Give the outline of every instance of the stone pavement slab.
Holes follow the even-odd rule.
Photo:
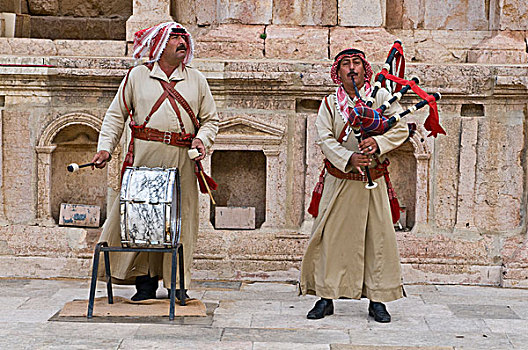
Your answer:
[[[308,320],[305,315],[318,298],[312,296],[300,297],[294,284],[282,283],[246,283],[227,281],[194,281],[189,295],[206,303],[208,316],[203,318],[179,318],[171,322],[166,318],[75,318],[61,318],[56,314],[66,302],[76,299],[88,299],[89,282],[76,280],[12,280],[0,279],[0,349],[184,349],[297,350],[390,350],[405,349],[428,350],[463,349],[528,349],[528,290],[470,286],[414,285],[406,286],[408,297],[386,304],[392,315],[392,323],[379,324],[367,315],[368,300],[335,300],[335,314],[320,320]],[[115,296],[130,297],[134,292],[134,287],[114,285]],[[98,284],[97,296],[106,296],[105,284]],[[158,297],[166,297],[166,289],[159,288]]]

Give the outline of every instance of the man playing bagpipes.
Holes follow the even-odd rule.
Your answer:
[[[300,290],[303,295],[309,294],[321,297],[307,315],[308,319],[317,319],[333,314],[333,299],[344,298],[358,299],[365,297],[370,300],[369,313],[378,322],[390,322],[391,317],[383,303],[402,298],[403,292],[400,263],[393,222],[399,215],[399,208],[388,175],[386,153],[402,145],[409,136],[409,129],[406,123],[399,121],[399,116],[405,113],[397,101],[380,83],[371,86],[372,69],[363,52],[355,49],[347,49],[337,54],[331,69],[331,77],[338,87],[334,93],[327,96],[322,101],[315,124],[318,135],[317,143],[325,156],[325,165],[308,211],[316,217],[313,226],[311,238],[302,262]],[[414,82],[400,80],[400,84],[407,82],[414,87]],[[389,116],[395,116],[390,124]],[[382,73],[389,76],[386,68]]]
[[[97,168],[103,168],[119,141],[128,119],[130,128],[130,142],[123,167],[134,166],[178,168],[181,178],[181,241],[184,247],[185,285],[189,287],[194,246],[197,239],[199,214],[197,181],[196,176],[198,163],[190,159],[188,153],[190,147],[199,151],[197,161],[203,159],[208,148],[212,146],[218,129],[218,118],[214,101],[205,77],[197,70],[189,66],[193,56],[193,43],[191,35],[179,23],[167,22],[137,32],[134,37],[134,58],[139,59],[148,53],[149,61],[131,69],[123,80],[116,95],[105,116],[100,133],[97,152],[92,161]],[[162,277],[165,287],[170,286],[171,254],[140,252],[111,254],[111,267],[113,283],[136,284],[137,293],[131,299],[136,301],[155,298],[158,281]],[[120,209],[118,196],[113,204],[99,241],[106,241],[111,246],[120,246]],[[199,175],[200,189],[204,193],[204,180],[214,187],[214,182]],[[186,296],[177,295],[178,299]]]

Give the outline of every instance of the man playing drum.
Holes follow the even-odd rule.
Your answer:
[[[196,148],[200,154],[195,160],[203,159],[208,148],[212,146],[218,129],[218,118],[214,101],[205,77],[197,70],[188,65],[193,58],[193,43],[191,35],[179,23],[169,22],[136,32],[134,40],[134,58],[139,59],[148,53],[149,61],[130,70],[123,80],[115,97],[105,115],[98,141],[98,150],[92,161],[97,168],[104,168],[120,139],[130,114],[131,139],[124,166],[178,168],[181,178],[181,238],[184,248],[185,286],[189,286],[193,251],[197,239],[199,218],[198,189],[195,173],[195,162],[190,159],[188,153],[189,148]],[[110,258],[113,283],[121,284],[136,284],[137,293],[131,299],[135,301],[156,298],[157,281],[162,278],[166,287],[171,285],[171,254],[141,252],[113,253]],[[111,207],[110,213],[104,226],[100,241],[106,241],[111,246],[120,246],[120,206],[118,197]],[[186,296],[177,295],[178,299]]]
[[[302,295],[311,294],[321,297],[307,315],[308,319],[319,319],[333,314],[334,308],[332,299],[345,298],[359,299],[365,297],[370,300],[369,313],[377,322],[390,322],[390,316],[383,303],[401,298],[403,294],[399,257],[388,198],[387,185],[381,165],[386,153],[400,146],[410,136],[406,123],[400,122],[384,134],[365,138],[360,142],[350,135],[349,118],[354,107],[367,105],[359,97],[365,99],[371,92],[370,82],[372,75],[372,70],[362,51],[348,48],[337,55],[331,70],[332,80],[339,85],[336,92],[324,98],[319,110],[315,125],[318,135],[318,144],[326,158],[326,173],[318,214],[313,226],[312,235],[302,262],[300,287]],[[390,98],[390,93],[385,89],[380,89],[376,96],[373,108],[377,108]],[[366,179],[361,168],[366,166],[370,167],[370,174],[377,187],[370,189],[365,188]],[[399,103],[394,103],[384,114],[388,116],[403,111]]]

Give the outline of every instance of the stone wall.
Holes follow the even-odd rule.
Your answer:
[[[122,2],[109,2],[99,9],[89,2],[79,8],[85,18],[106,19],[112,12],[126,19],[121,40],[65,40],[44,33],[42,38],[0,38],[0,160],[2,189],[0,195],[0,264],[3,277],[88,277],[91,254],[100,229],[58,227],[56,219],[57,199],[83,200],[71,185],[66,192],[56,190],[55,182],[68,182],[68,175],[60,172],[67,160],[88,155],[105,112],[124,73],[134,61],[125,57],[135,30],[173,17],[187,26],[195,38],[196,59],[192,64],[203,72],[209,81],[221,117],[220,132],[213,150],[222,165],[209,156],[203,166],[234,188],[218,192],[220,204],[256,206],[261,227],[255,230],[214,230],[214,209],[207,196],[200,196],[201,222],[198,246],[195,256],[195,278],[296,280],[313,219],[305,212],[321,168],[321,154],[315,142],[314,120],[322,97],[335,89],[328,72],[333,56],[343,48],[353,46],[365,50],[377,72],[395,38],[403,41],[407,62],[407,77],[417,75],[427,92],[439,91],[443,97],[439,103],[440,119],[448,135],[430,139],[421,126],[426,116],[425,109],[407,118],[420,126],[415,136],[393,154],[392,180],[406,211],[406,219],[397,235],[406,283],[457,283],[528,287],[526,156],[526,119],[528,115],[528,16],[524,2],[509,0],[451,0],[447,2],[392,0],[365,2],[351,0],[197,1],[141,1],[126,5]],[[101,203],[101,195],[113,199],[118,189],[119,163],[115,161],[90,187],[80,180],[79,191],[91,192],[83,199]],[[240,177],[229,175],[229,154],[244,158]],[[30,14],[19,2],[0,0],[0,7],[17,14]],[[254,181],[247,167],[258,167],[258,189],[252,198],[247,192],[247,185]],[[73,15],[61,6],[51,16],[65,18]],[[418,102],[417,97],[409,95],[403,101],[404,106]],[[43,7],[61,3],[37,2]],[[113,156],[120,159],[120,149]]]

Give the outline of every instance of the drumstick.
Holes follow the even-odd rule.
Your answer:
[[[76,163],[72,163],[67,166],[67,170],[70,172],[74,172],[79,170],[81,168],[87,167],[95,165],[94,163],[90,163],[79,165]]]
[[[201,168],[201,166],[199,170],[199,171],[205,186],[208,193],[213,204],[214,205],[216,205],[216,203],[211,192],[206,180],[204,176],[204,174]]]

